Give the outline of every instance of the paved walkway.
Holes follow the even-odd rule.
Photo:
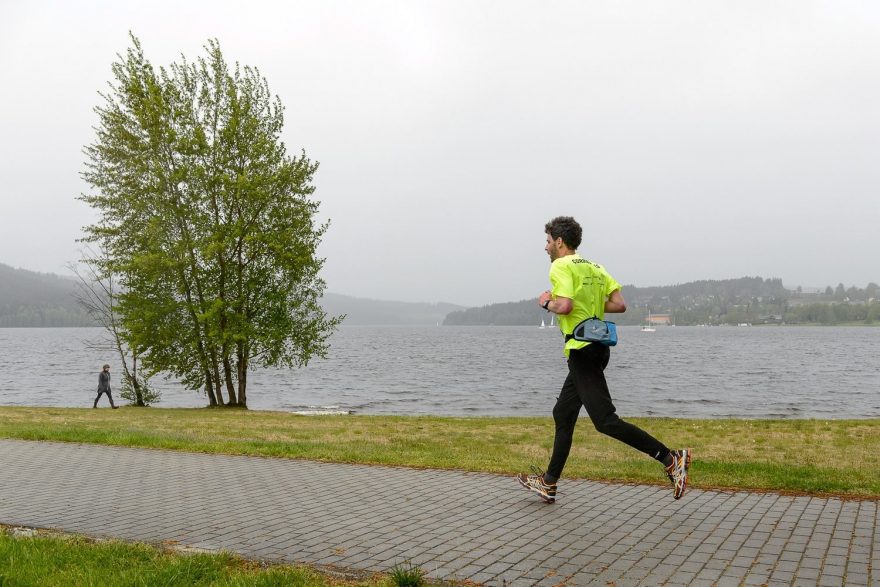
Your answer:
[[[0,440],[0,523],[151,542],[169,540],[200,549],[227,549],[248,557],[333,566],[364,571],[386,571],[398,562],[418,565],[434,578],[468,579],[489,585],[710,585],[880,585],[880,509],[877,501],[851,501],[765,494],[690,490],[678,503],[671,498],[671,488],[572,481],[561,484],[560,502],[546,506],[507,477],[449,471],[418,470],[250,457],[220,456],[73,444]]]

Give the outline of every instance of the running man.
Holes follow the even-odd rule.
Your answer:
[[[619,440],[657,460],[665,466],[667,475],[674,485],[674,499],[680,499],[685,492],[692,450],[688,449],[672,451],[648,433],[618,417],[604,375],[610,356],[610,348],[604,344],[576,341],[570,336],[578,323],[593,316],[604,320],[604,313],[625,313],[626,305],[619,284],[602,266],[582,258],[576,251],[581,242],[582,228],[572,217],[557,217],[546,224],[546,251],[551,259],[550,280],[552,289],[541,294],[537,302],[542,308],[557,315],[559,327],[566,339],[564,351],[567,358],[569,371],[553,410],[555,434],[552,456],[545,472],[532,475],[520,474],[516,478],[523,487],[538,494],[547,503],[555,503],[557,485],[570,451],[575,426],[581,406],[585,407],[597,431]]]

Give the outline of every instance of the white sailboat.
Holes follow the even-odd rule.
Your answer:
[[[649,311],[645,322],[641,329],[642,332],[655,332],[656,330],[651,320],[651,315]]]
[[[543,317],[542,320],[542,321],[540,326],[538,327],[542,329],[546,328],[546,326]]]

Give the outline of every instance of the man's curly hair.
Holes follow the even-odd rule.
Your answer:
[[[572,217],[566,216],[560,216],[553,219],[545,225],[545,233],[549,234],[553,240],[561,237],[566,246],[570,249],[575,250],[579,247],[582,239],[582,229],[578,222]]]

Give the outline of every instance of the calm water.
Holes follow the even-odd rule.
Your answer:
[[[796,418],[880,418],[880,328],[779,327],[662,327],[648,334],[635,327],[623,327],[606,373],[619,414],[695,417]],[[548,416],[566,372],[558,330],[533,327],[357,327],[343,327],[334,335],[330,357],[297,371],[271,369],[252,372],[247,389],[251,409],[379,414],[489,415]],[[98,371],[104,362],[111,363],[115,384],[120,374],[119,361],[112,353],[93,350],[88,345],[102,336],[100,329],[0,329],[0,405],[89,406],[95,395]],[[183,390],[174,382],[156,378],[153,383],[164,393],[159,407],[200,407],[208,403],[203,393]]]

